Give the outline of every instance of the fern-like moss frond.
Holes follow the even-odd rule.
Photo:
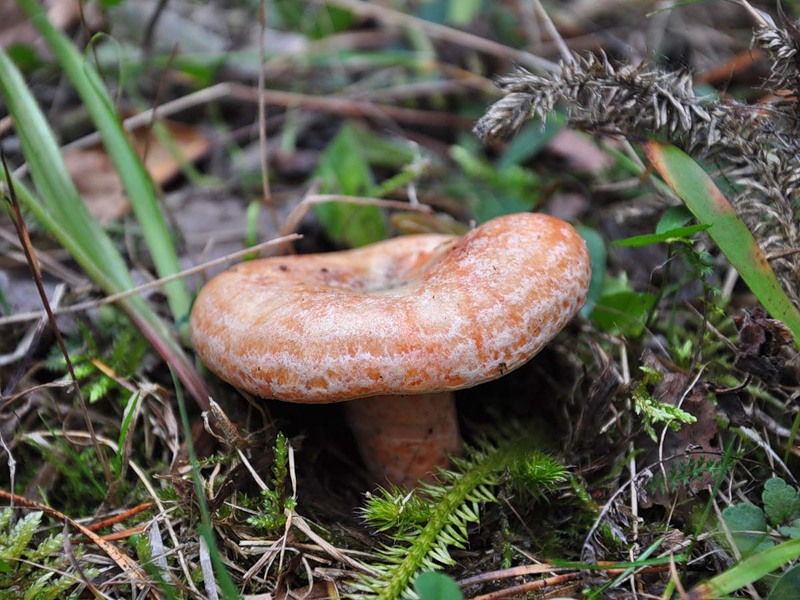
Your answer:
[[[81,384],[83,392],[90,403],[95,403],[108,396],[114,391],[122,389],[116,380],[108,374],[111,373],[122,378],[131,377],[140,367],[147,350],[146,339],[127,322],[112,320],[102,324],[107,327],[103,331],[103,344],[99,343],[88,327],[79,323],[80,336],[71,337],[68,341],[68,350],[75,375]],[[66,372],[66,360],[58,347],[54,347],[47,361],[48,368],[52,370]],[[98,361],[103,361],[101,366]]]
[[[50,600],[75,597],[68,594],[81,580],[65,571],[72,571],[69,561],[63,554],[63,546],[64,542],[62,534],[52,535],[36,544],[37,534],[44,514],[40,511],[31,512],[21,518],[9,529],[9,525],[14,511],[10,508],[5,508],[0,511],[0,600]],[[93,568],[84,568],[84,576],[93,578],[98,572]],[[76,549],[76,555],[81,555],[81,549]]]
[[[378,551],[383,562],[372,566],[375,575],[361,575],[353,584],[356,598],[389,600],[417,597],[410,585],[421,571],[438,570],[454,564],[448,548],[466,548],[468,541],[468,524],[480,522],[480,503],[498,502],[493,490],[506,475],[525,478],[523,488],[546,491],[564,479],[566,471],[551,458],[536,451],[535,439],[525,434],[483,443],[469,451],[465,458],[453,458],[451,470],[441,470],[436,483],[422,485],[416,490],[410,491],[394,488],[370,497],[363,511],[364,518],[381,531],[392,530],[392,544]]]

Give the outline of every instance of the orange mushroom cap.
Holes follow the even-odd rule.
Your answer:
[[[217,375],[237,387],[260,396],[304,403],[323,403],[386,394],[415,394],[464,388],[497,378],[527,362],[555,336],[584,304],[590,280],[590,262],[584,241],[569,224],[547,215],[523,213],[495,218],[461,237],[433,234],[400,237],[359,249],[322,254],[267,258],[240,264],[213,278],[200,292],[191,315],[192,342],[201,359]]]

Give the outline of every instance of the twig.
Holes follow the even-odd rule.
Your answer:
[[[429,214],[433,212],[430,206],[422,204],[413,204],[406,202],[354,196],[331,194],[318,194],[310,193],[296,206],[288,216],[280,233],[284,236],[290,236],[292,231],[296,230],[311,205],[333,202],[340,202],[352,204],[413,211]]]
[[[265,67],[266,53],[265,44],[266,22],[266,0],[261,0],[259,6],[259,45],[258,96],[259,94],[258,111],[259,144],[261,168],[261,176],[263,200],[267,206],[276,232],[280,229],[280,223],[271,193],[269,182],[268,151],[268,143],[266,127],[266,106],[267,102],[265,98]]]
[[[542,21],[546,30],[558,48],[564,62],[568,64],[574,63],[575,59],[571,51],[566,44],[540,0],[533,0],[534,7],[539,17]]]
[[[72,363],[66,346],[49,302],[43,283],[41,272],[33,247],[17,198],[9,168],[4,153],[0,152],[0,157],[5,174],[5,179],[8,183],[8,194],[2,193],[9,207],[9,211],[31,271],[42,303],[52,330],[63,355],[81,407],[86,426],[91,438],[98,459],[102,467],[107,484],[112,485],[112,475],[103,450],[99,443],[89,414],[88,407],[84,398]]]
[[[308,537],[322,548],[327,553],[338,561],[343,563],[359,571],[374,575],[374,571],[366,565],[353,559],[340,551],[315,532],[313,530],[303,518],[294,513],[292,519],[292,524]]]
[[[116,564],[133,578],[138,588],[143,590],[148,588],[148,578],[146,573],[141,569],[137,563],[121,550],[95,533],[90,529],[65,514],[46,505],[19,495],[0,490],[0,498],[26,508],[42,511],[50,516],[65,522],[85,535],[101,549]],[[149,588],[149,594],[151,598],[160,599],[161,597],[154,588]]]
[[[573,567],[558,567],[547,564],[534,564],[532,565],[522,565],[505,569],[487,572],[476,575],[457,581],[458,586],[462,588],[483,583],[527,575],[547,573],[554,573],[567,570],[573,570]]]
[[[42,316],[35,325],[30,328],[29,333],[25,335],[14,355],[18,355],[16,359],[23,359],[9,379],[4,389],[0,390],[0,411],[9,405],[12,400],[7,399],[9,395],[14,393],[15,389],[26,373],[36,348],[37,348],[43,334],[49,324],[47,313],[42,312]],[[61,283],[56,286],[50,305],[52,309],[57,309],[63,300],[66,288],[65,284]],[[1,360],[0,365],[5,364]]]
[[[72,381],[53,381],[47,383],[39,384],[26,389],[11,396],[5,397],[2,398],[2,405],[0,405],[0,410],[4,409],[12,403],[29,394],[42,389],[51,389],[49,388],[60,389],[69,388],[74,385]]]
[[[267,102],[285,107],[302,106],[307,109],[353,117],[371,117],[434,127],[445,127],[457,129],[469,129],[472,125],[472,120],[445,112],[402,108],[396,106],[363,102],[344,97],[330,96],[326,97],[273,90],[265,90],[262,99]],[[242,100],[259,102],[259,94],[252,87],[234,83],[226,83],[229,94]]]
[[[153,13],[147,22],[142,40],[142,48],[143,52],[146,56],[150,54],[152,47],[154,37],[154,33],[159,19],[170,0],[158,0],[158,3]]]
[[[143,147],[138,154],[142,164],[146,164],[151,145],[151,141],[153,136],[153,130],[156,124],[158,118],[157,111],[162,99],[167,80],[167,76],[173,66],[178,50],[178,45],[176,42],[172,48],[165,67],[159,78],[151,112],[152,116],[145,126]]]
[[[473,34],[438,24],[382,6],[376,3],[371,3],[360,0],[324,0],[328,4],[345,8],[362,17],[369,17],[393,25],[400,25],[422,30],[431,37],[448,41],[469,48],[502,58],[507,59],[528,67],[553,72],[559,71],[559,66],[555,63],[525,51],[518,50]]]
[[[176,555],[185,578],[182,583],[189,586],[190,590],[199,597],[200,593],[193,581],[191,573],[173,525],[167,515],[167,511],[161,499],[152,485],[143,469],[135,461],[128,459],[128,463],[131,469],[136,475],[149,494],[159,512],[159,516],[163,521],[173,545],[173,550]],[[22,439],[37,439],[47,437],[62,437],[74,442],[81,439],[89,439],[89,435],[83,431],[64,431],[60,432],[48,431],[34,431],[22,434]],[[116,453],[120,450],[117,442],[98,435],[98,440]],[[97,534],[92,533],[91,539]]]
[[[525,593],[532,591],[564,584],[578,580],[582,577],[580,573],[570,573],[554,576],[546,579],[536,580],[529,582],[473,597],[471,600],[496,600]]]
[[[303,106],[311,110],[352,117],[389,118],[399,122],[429,126],[470,129],[472,121],[445,112],[411,109],[388,105],[350,99],[339,96],[326,97],[264,89],[261,94],[257,88],[233,82],[223,82],[165,103],[158,107],[158,114],[163,118],[197,106],[233,96],[238,99],[253,102],[262,102],[284,107]],[[62,146],[61,150],[63,155],[73,150],[94,146],[102,141],[100,133],[96,131]],[[131,131],[145,125],[153,119],[156,108],[152,108],[125,119],[122,124],[126,131]],[[27,174],[27,163],[15,168],[14,175],[19,178]],[[462,76],[471,75],[466,72],[458,71]],[[463,80],[463,84],[470,84],[468,80]]]
[[[113,516],[91,524],[86,527],[90,530],[94,531],[117,524],[151,508],[155,504],[152,502],[144,502],[132,508]]]
[[[268,247],[275,246],[302,239],[302,235],[296,234],[290,234],[285,236],[279,237],[195,266],[176,273],[100,299],[88,301],[57,309],[52,313],[59,315],[75,313],[118,301],[127,297],[141,293],[150,289],[158,288],[167,283],[205,270],[252,254]],[[38,319],[42,317],[43,312],[27,312],[0,318],[0,326],[8,324]]]
[[[770,17],[767,16],[763,11],[755,9],[747,0],[739,0],[739,4],[743,6],[760,28],[761,27],[769,27],[774,26]]]

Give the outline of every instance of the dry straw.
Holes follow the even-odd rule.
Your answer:
[[[654,136],[667,140],[690,153],[725,165],[729,177],[739,188],[732,202],[766,253],[787,294],[796,306],[800,306],[800,143],[797,99],[800,88],[800,28],[783,16],[780,27],[764,21],[760,22],[754,37],[755,43],[763,48],[771,64],[771,74],[764,86],[776,97],[766,104],[750,105],[731,99],[696,95],[691,74],[680,71],[668,71],[648,65],[613,64],[605,55],[578,57],[563,63],[559,72],[534,74],[523,69],[499,79],[498,84],[505,94],[476,125],[475,133],[484,140],[509,138],[528,118],[544,119],[558,106],[564,112],[570,126],[592,133],[631,137]]]

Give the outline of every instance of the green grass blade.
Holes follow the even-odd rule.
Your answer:
[[[27,87],[23,78],[6,54],[0,48],[0,93],[13,120],[35,185],[41,196],[41,200],[19,181],[4,182],[8,185],[13,185],[19,201],[59,242],[98,286],[109,295],[134,288],[126,263],[106,233],[90,215],[65,167],[56,141],[41,111]],[[201,406],[207,408],[208,391],[205,383],[174,337],[172,330],[141,297],[133,296],[120,300],[119,304],[166,362],[174,367],[178,375]],[[0,180],[5,180],[4,172],[0,168]]]
[[[206,499],[205,490],[199,472],[197,455],[193,446],[190,422],[181,387],[173,372],[173,378],[179,412],[185,438],[185,442],[191,468],[191,475],[196,491],[196,497],[200,515],[200,522],[198,526],[198,531],[207,544],[216,578],[222,592],[222,597],[226,600],[239,600],[240,597],[228,571],[225,563],[217,546],[214,532],[211,521],[211,514]]]
[[[704,598],[715,598],[725,596],[760,579],[766,575],[795,559],[800,557],[800,539],[794,539],[758,553],[740,562],[733,567],[700,585],[691,592],[691,597]]]
[[[783,321],[793,334],[796,345],[800,348],[800,311],[792,303],[782,289],[762,250],[746,226],[738,216],[731,205],[704,170],[686,154],[674,146],[654,141],[649,141],[641,144],[645,154],[664,180],[684,202],[700,223],[711,225],[708,233],[735,269],[773,318]]]
[[[36,0],[19,0],[19,4],[42,35],[81,98],[103,140],[106,151],[114,164],[139,223],[159,276],[164,277],[178,272],[180,268],[170,233],[158,203],[154,186],[140,159],[129,142],[111,101],[96,71],[64,35],[51,24],[42,8]],[[174,320],[179,323],[184,322],[191,308],[191,299],[185,284],[181,279],[165,284],[164,289]]]
[[[123,412],[123,420],[120,429],[117,446],[117,453],[114,462],[114,474],[115,480],[119,478],[122,471],[122,466],[123,450],[125,446],[125,442],[134,416],[141,397],[140,391],[131,394]]]
[[[133,286],[127,267],[111,241],[99,225],[91,216],[82,200],[68,172],[61,156],[58,144],[47,122],[20,73],[5,52],[0,49],[0,92],[14,121],[16,130],[34,182],[44,204],[42,208],[63,233],[58,239],[74,247],[80,245],[87,261],[102,267],[102,278],[106,285],[112,285],[117,291]],[[25,194],[21,201],[28,207],[32,194]],[[101,276],[96,270],[88,274],[93,278]],[[15,188],[21,189],[16,181]]]

